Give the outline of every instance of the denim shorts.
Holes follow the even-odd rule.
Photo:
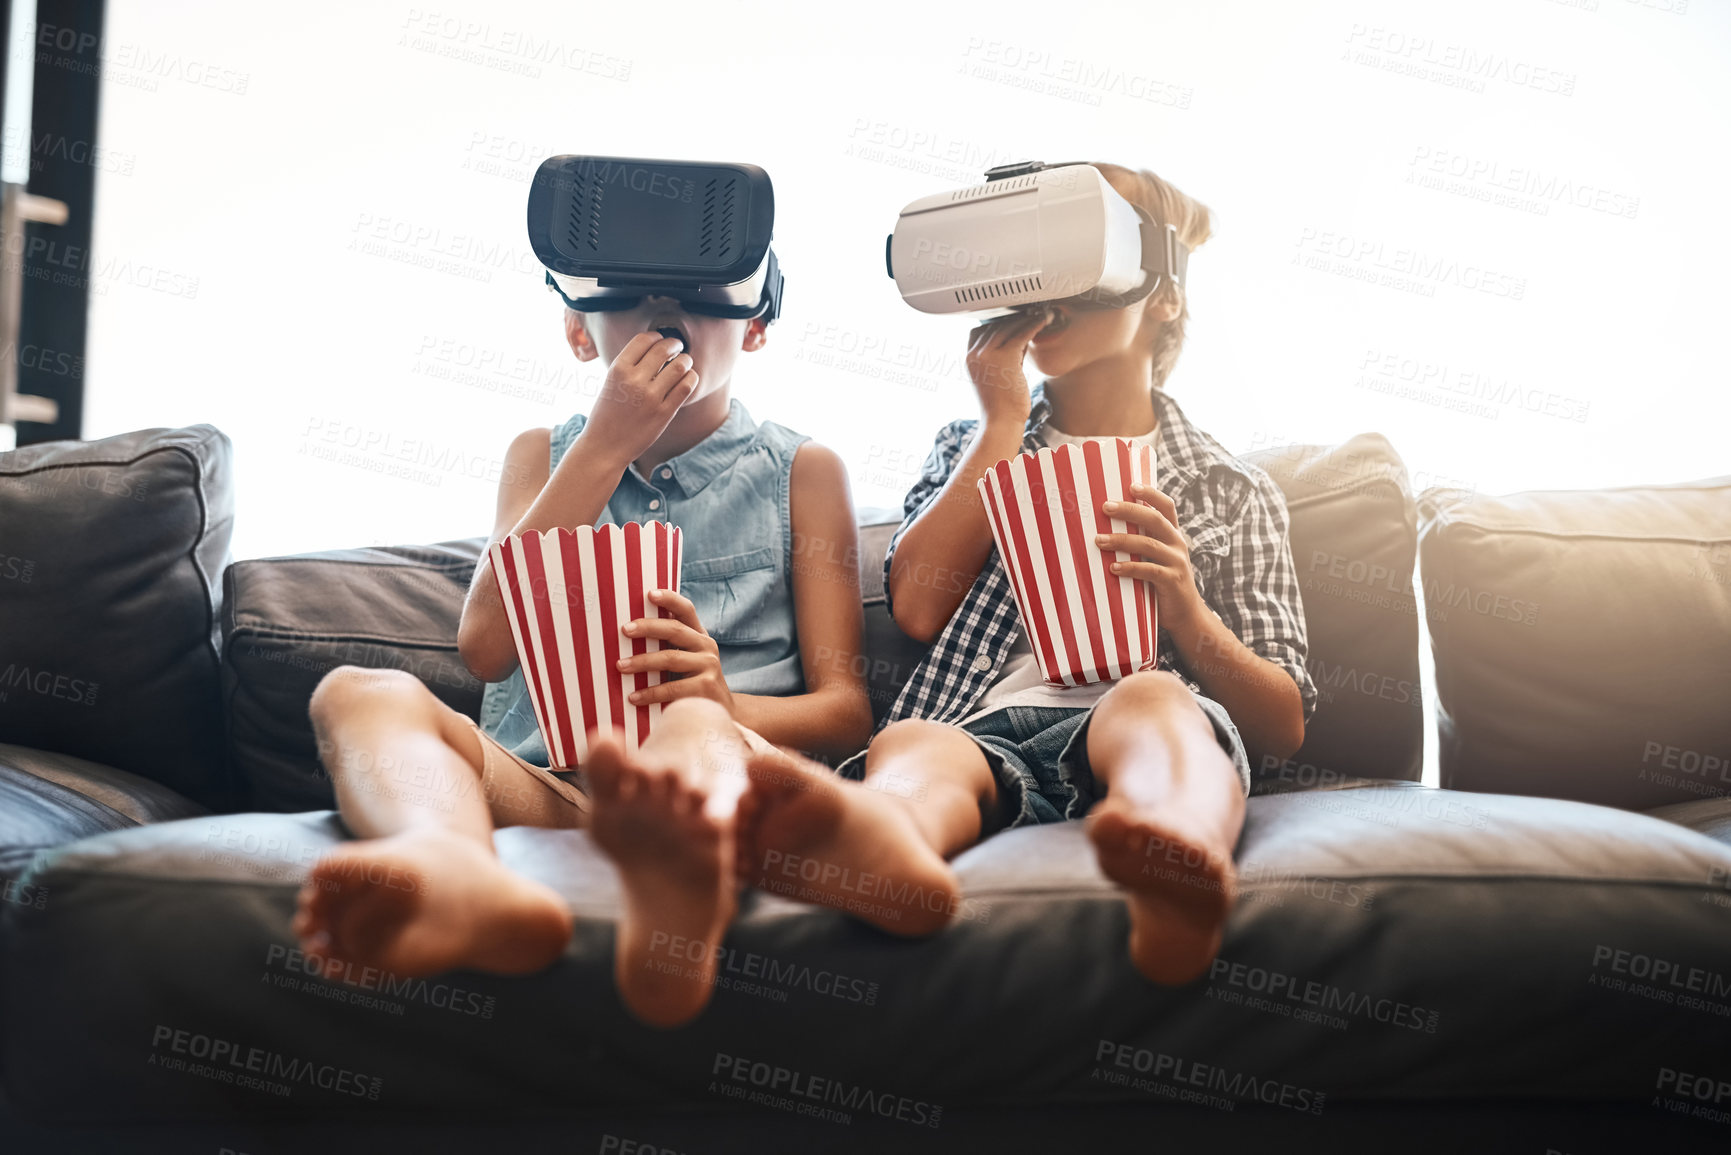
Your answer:
[[[1036,706],[1005,706],[959,727],[979,745],[997,781],[1000,811],[999,829],[1081,819],[1101,796],[1087,756],[1086,733],[1094,709]],[[1191,695],[1212,724],[1221,748],[1230,758],[1247,795],[1250,789],[1251,773],[1248,756],[1237,728],[1223,705],[1203,695]],[[864,753],[853,756],[837,770],[844,777],[863,777]]]

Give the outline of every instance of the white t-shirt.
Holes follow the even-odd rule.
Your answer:
[[[1086,708],[1098,701],[1115,683],[1106,681],[1075,687],[1052,686],[1044,681],[1025,628],[1019,624],[1012,645],[1000,670],[970,714],[962,720],[963,724],[996,710],[1011,706]],[[1043,445],[1054,447],[1064,444],[1078,444],[1095,438],[1074,436],[1057,429],[1049,423],[1041,429],[1040,440]],[[1154,431],[1125,438],[1135,445],[1155,449],[1160,433],[1158,425]]]

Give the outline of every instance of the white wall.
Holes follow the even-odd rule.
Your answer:
[[[852,463],[858,504],[896,507],[940,424],[973,405],[961,363],[967,321],[924,317],[901,305],[882,269],[882,243],[900,205],[1010,159],[1101,159],[1154,168],[1216,210],[1216,236],[1191,259],[1192,334],[1170,387],[1195,419],[1235,450],[1383,431],[1403,454],[1416,481],[1493,492],[1682,480],[1731,472],[1727,396],[1717,340],[1731,311],[1727,141],[1731,110],[1731,6],[1718,0],[1248,0],[1098,4],[576,5],[549,2],[269,6],[111,0],[102,112],[86,435],[211,421],[234,440],[239,481],[235,557],[465,537],[489,530],[501,455],[515,433],[586,408],[602,370],[573,362],[523,232],[527,180],[541,158],[559,151],[753,161],[773,173],[788,304],[767,348],[744,362],[736,390],[752,409],[829,442]],[[1427,781],[1436,782],[1434,725],[1427,725]]]
[[[860,505],[896,505],[936,426],[972,405],[960,360],[967,322],[923,317],[901,305],[882,269],[882,241],[902,203],[1010,158],[1105,159],[1154,167],[1217,211],[1217,235],[1192,258],[1192,335],[1170,388],[1230,448],[1384,431],[1419,478],[1496,491],[1682,479],[1731,472],[1717,340],[1730,306],[1726,144],[1731,95],[1731,8],[1711,0],[1053,4],[819,6],[486,4],[257,6],[112,0],[102,114],[86,437],[151,425],[214,422],[235,441],[238,475],[237,556],[467,536],[488,530],[500,455],[514,433],[585,408],[600,371],[572,361],[523,234],[526,179],[542,156],[567,151],[751,160],[773,173],[789,298],[768,348],[745,361],[737,391],[751,408],[828,441],[854,463]],[[1411,253],[1444,272],[1407,286],[1367,284]],[[1388,356],[1413,386],[1404,397],[1366,387]],[[369,446],[347,462],[316,459],[303,449],[346,442]],[[1430,60],[1431,78],[1390,70]],[[1436,162],[1445,188],[1419,184]]]

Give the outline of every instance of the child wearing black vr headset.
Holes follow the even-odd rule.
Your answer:
[[[465,602],[457,641],[466,666],[487,684],[479,725],[440,701],[405,671],[335,668],[316,687],[309,708],[345,823],[360,839],[321,858],[300,894],[293,927],[308,954],[416,977],[460,967],[503,974],[534,973],[557,959],[574,928],[567,903],[548,887],[505,869],[493,851],[493,829],[509,825],[588,828],[621,869],[626,909],[618,931],[617,977],[625,1004],[645,1022],[671,1026],[697,1014],[712,990],[717,945],[736,907],[735,813],[747,754],[780,744],[839,757],[867,739],[872,715],[856,656],[863,632],[855,525],[844,466],[837,455],[782,426],[755,422],[730,390],[738,355],[762,349],[781,302],[782,277],[770,243],[774,196],[767,175],[751,166],[559,155],[541,165],[529,197],[529,237],[563,308],[565,337],[578,360],[607,359],[606,383],[589,414],[520,434],[509,447],[491,539],[566,526],[661,521],[682,529],[682,590],[648,594],[663,616],[630,622],[629,637],[659,639],[661,649],[619,661],[620,672],[662,670],[665,681],[631,695],[633,704],[667,704],[641,749],[630,750],[610,732],[593,734],[579,774],[551,771],[494,574],[484,553]]]
[[[1187,253],[1210,236],[1209,210],[1151,172],[1103,165],[995,169],[986,185],[913,202],[885,251],[903,299],[928,312],[1013,311],[972,331],[966,359],[983,415],[942,429],[886,555],[886,589],[893,617],[910,636],[933,643],[867,750],[832,773],[789,754],[755,756],[740,825],[761,885],[775,881],[765,866],[794,860],[824,865],[799,893],[900,933],[936,931],[958,912],[959,888],[947,860],[1000,828],[1085,817],[1101,870],[1123,888],[1129,912],[1131,962],[1151,981],[1178,984],[1197,978],[1216,954],[1236,886],[1232,853],[1242,826],[1252,757],[1274,765],[1299,749],[1317,692],[1305,666],[1307,642],[1282,493],[1262,470],[1235,458],[1189,421],[1165,387],[1185,334]],[[1102,507],[1132,532],[1099,535],[1096,546],[1140,559],[1111,566],[1154,589],[1159,622],[1157,667],[1110,682],[1060,688],[1042,683],[976,484],[992,465],[1024,452],[1094,437],[1122,437],[1154,448],[1155,485],[1131,487],[1132,500]],[[1031,389],[1022,368],[1029,356],[1046,379]],[[861,902],[860,879],[874,879],[870,902]]]

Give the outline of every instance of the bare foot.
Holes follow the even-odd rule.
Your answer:
[[[511,976],[540,971],[558,958],[572,931],[572,914],[552,889],[507,870],[489,849],[464,836],[430,827],[344,845],[319,858],[299,893],[292,928],[307,954],[380,969],[398,976],[421,977],[461,968]]]
[[[1218,952],[1226,918],[1235,897],[1236,880],[1230,853],[1184,833],[1147,811],[1138,810],[1110,795],[1086,818],[1087,828],[1102,872],[1124,889],[1130,916],[1129,948],[1132,962],[1145,977],[1160,984],[1180,985],[1198,978]]]
[[[593,837],[620,869],[626,906],[617,937],[615,974],[622,1001],[641,1021],[656,1027],[674,1027],[693,1019],[707,1004],[714,986],[717,949],[737,906],[732,823],[708,813],[706,792],[685,779],[679,766],[661,764],[648,749],[631,753],[615,738],[596,735],[584,760],[593,803],[590,820]]]
[[[745,763],[750,787],[739,803],[740,856],[737,867],[744,881],[775,894],[838,908],[892,933],[913,936],[929,934],[945,926],[960,904],[960,885],[947,863],[921,835],[904,801],[835,776],[833,772],[800,756],[779,752],[754,754]]]

